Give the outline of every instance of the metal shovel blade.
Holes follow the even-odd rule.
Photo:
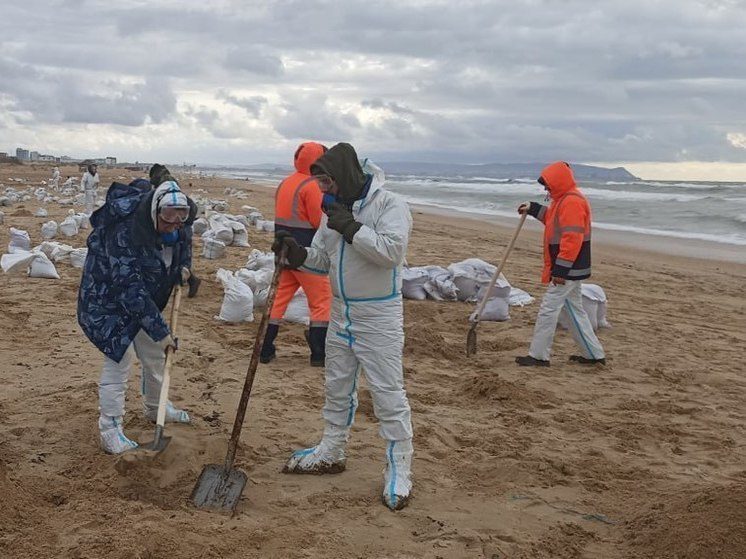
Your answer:
[[[153,441],[139,445],[142,449],[158,452],[162,451],[167,447],[170,442],[172,437],[163,436],[163,427],[159,426],[156,426],[155,437]]]
[[[477,326],[477,323],[474,323],[470,328],[467,335],[466,348],[466,352],[467,358],[477,353],[477,334],[476,330]]]
[[[245,473],[237,469],[227,469],[221,464],[210,464],[204,467],[191,495],[191,500],[195,507],[205,509],[227,512],[233,511],[237,505],[248,479]]]

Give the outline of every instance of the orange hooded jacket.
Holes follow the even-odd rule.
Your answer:
[[[327,150],[323,145],[313,142],[307,142],[300,145],[295,153],[294,160],[296,171],[281,182],[276,191],[275,204],[275,231],[284,230],[290,232],[301,246],[310,246],[313,237],[320,224],[322,217],[322,200],[323,196],[316,181],[310,171],[311,165]]]
[[[566,162],[556,162],[543,169],[539,181],[548,191],[552,201],[548,207],[534,202],[531,203],[528,213],[541,221],[545,224],[544,241],[544,266],[542,274],[542,283],[549,283],[552,277],[564,278],[568,280],[581,280],[591,276],[591,209],[587,200],[577,187],[572,171]]]

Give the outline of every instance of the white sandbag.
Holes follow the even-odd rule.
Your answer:
[[[509,302],[510,306],[524,306],[533,303],[535,299],[528,293],[518,288],[511,287],[509,298]]]
[[[201,235],[209,229],[209,225],[208,221],[204,218],[198,218],[193,222],[192,226],[193,234],[196,235]]]
[[[254,292],[254,304],[255,308],[264,308],[266,305],[268,297],[269,288],[265,288]]]
[[[89,228],[90,226],[89,216],[84,213],[74,213],[76,214],[71,214],[75,220],[78,226],[79,230],[84,230]]]
[[[10,241],[8,247],[8,252],[12,254],[18,252],[23,252],[30,251],[30,237],[27,231],[16,229],[12,227],[9,229],[10,235]]]
[[[76,268],[83,268],[87,255],[88,249],[85,247],[81,248],[75,249],[70,252],[69,257],[71,265]]]
[[[402,296],[407,299],[419,300],[423,300],[427,298],[427,292],[423,286],[431,279],[428,273],[423,267],[414,267],[410,268],[404,268],[401,275],[402,281]]]
[[[41,231],[42,237],[46,240],[50,240],[54,238],[57,234],[58,229],[58,225],[55,221],[51,220],[41,225]]]
[[[233,231],[231,227],[227,225],[226,221],[223,216],[216,214],[209,217],[208,222],[209,220],[210,229],[213,234],[215,239],[222,241],[226,245],[230,245],[233,241]]]
[[[477,300],[480,289],[485,288],[489,282],[496,269],[496,267],[480,259],[472,258],[449,265],[448,270],[453,276],[453,281],[458,290],[458,300],[472,302]]]
[[[253,313],[253,294],[250,288],[236,277],[228,270],[220,268],[217,272],[218,279],[222,284],[225,292],[219,315],[216,319],[228,322],[251,322],[254,320]]]
[[[5,216],[4,212],[0,211],[0,224],[1,226],[4,222],[4,218]],[[0,205],[2,205],[1,203]]]
[[[284,315],[283,320],[286,322],[291,322],[305,325],[309,325],[310,321],[310,315],[308,305],[307,296],[301,287],[295,294],[288,306]]]
[[[274,265],[275,257],[273,252],[263,252],[257,249],[252,249],[247,260],[247,262],[244,267],[248,270],[270,269],[274,271]]]
[[[256,226],[257,222],[263,220],[263,215],[261,212],[257,211],[249,211],[251,212],[247,213],[247,218],[251,226]]]
[[[59,226],[59,231],[67,237],[71,237],[77,235],[79,231],[79,226],[77,221],[73,215],[69,215],[69,216],[65,218]]]
[[[501,274],[492,290],[479,320],[486,321],[506,321],[510,319],[509,308],[509,302],[511,287],[502,274]],[[482,290],[487,290],[485,285]]]
[[[229,205],[227,201],[223,200],[211,200],[210,203],[212,209],[217,212],[225,212],[229,210]]]
[[[221,258],[225,253],[225,243],[219,240],[213,238],[207,237],[206,239],[203,235],[203,244],[202,257],[209,259],[214,259]]]
[[[19,251],[9,254],[3,254],[0,260],[0,266],[4,273],[26,273],[32,261],[36,258],[37,254],[29,251]]]
[[[232,230],[233,234],[232,245],[242,247],[250,247],[248,240],[248,233],[246,227],[242,224],[237,221],[228,222]]]
[[[441,301],[458,301],[458,289],[453,281],[453,276],[448,270],[442,267],[432,265],[423,267],[427,272],[429,277],[428,281],[424,284],[423,288],[431,299]]]
[[[262,224],[262,230],[265,232],[274,232],[275,230],[275,223],[272,219],[268,221],[263,221]]]
[[[54,241],[44,241],[38,246],[34,248],[34,251],[40,251],[47,255],[54,263],[69,262],[69,255],[74,249],[72,246]]]
[[[34,216],[37,217],[47,217],[48,215],[48,211],[44,208],[40,207],[34,212]]]
[[[236,277],[252,289],[254,293],[261,290],[267,289],[271,282],[272,277],[274,273],[272,269],[265,268],[257,270],[249,270],[242,268],[236,272]]]
[[[35,253],[35,258],[32,260],[29,271],[28,277],[52,279],[61,279],[55,267],[51,260],[43,253]]]
[[[600,328],[611,328],[606,316],[607,312],[607,299],[605,293],[601,287],[595,284],[587,284],[583,283],[581,286],[582,302],[584,310],[588,316],[594,331]],[[564,307],[560,314],[559,323],[563,328],[568,329],[571,323],[571,319]]]

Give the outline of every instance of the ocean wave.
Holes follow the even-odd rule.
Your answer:
[[[612,200],[647,201],[672,202],[687,202],[703,200],[708,197],[705,195],[685,194],[658,192],[645,192],[622,190],[609,190],[594,188],[581,188],[582,192],[586,194],[591,200],[595,199]]]

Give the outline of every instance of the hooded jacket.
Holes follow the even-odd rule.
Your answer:
[[[549,283],[553,276],[570,280],[581,280],[591,276],[591,208],[587,200],[577,187],[572,171],[566,162],[555,162],[544,169],[539,180],[548,189],[551,200],[549,207],[532,201],[528,213],[545,224],[544,241],[544,266],[542,274],[542,283]]]
[[[369,182],[369,178],[363,171],[354,148],[349,143],[339,143],[331,148],[310,167],[313,175],[324,174],[333,178],[338,187],[338,200],[348,206],[365,195],[365,187]]]
[[[322,216],[322,194],[317,183],[311,175],[310,166],[325,152],[326,148],[320,144],[313,142],[307,142],[300,145],[295,154],[294,161],[296,171],[281,182],[276,191],[275,200],[275,232],[286,231],[291,233],[299,245],[306,247],[310,246],[312,239],[321,222]]]
[[[112,360],[119,362],[141,328],[155,341],[160,341],[170,332],[161,314],[167,304],[174,285],[179,281],[182,267],[191,267],[192,224],[198,208],[188,199],[190,211],[188,220],[179,232],[179,237],[174,246],[171,265],[167,268],[161,256],[162,245],[151,216],[151,208],[154,191],[144,191],[139,187],[114,182],[108,190],[105,204],[93,213],[90,219],[93,230],[87,240],[88,251],[79,290],[77,316],[82,330],[95,346]]]
[[[364,167],[362,185],[369,184],[369,188],[363,197],[351,204],[351,211],[356,221],[362,223],[351,244],[346,242],[340,233],[327,227],[325,218],[314,238],[304,264],[300,270],[329,275],[333,295],[347,306],[362,303],[401,300],[401,271],[405,257],[412,225],[412,220],[408,205],[403,199],[383,188],[385,179],[382,169],[367,161]]]

